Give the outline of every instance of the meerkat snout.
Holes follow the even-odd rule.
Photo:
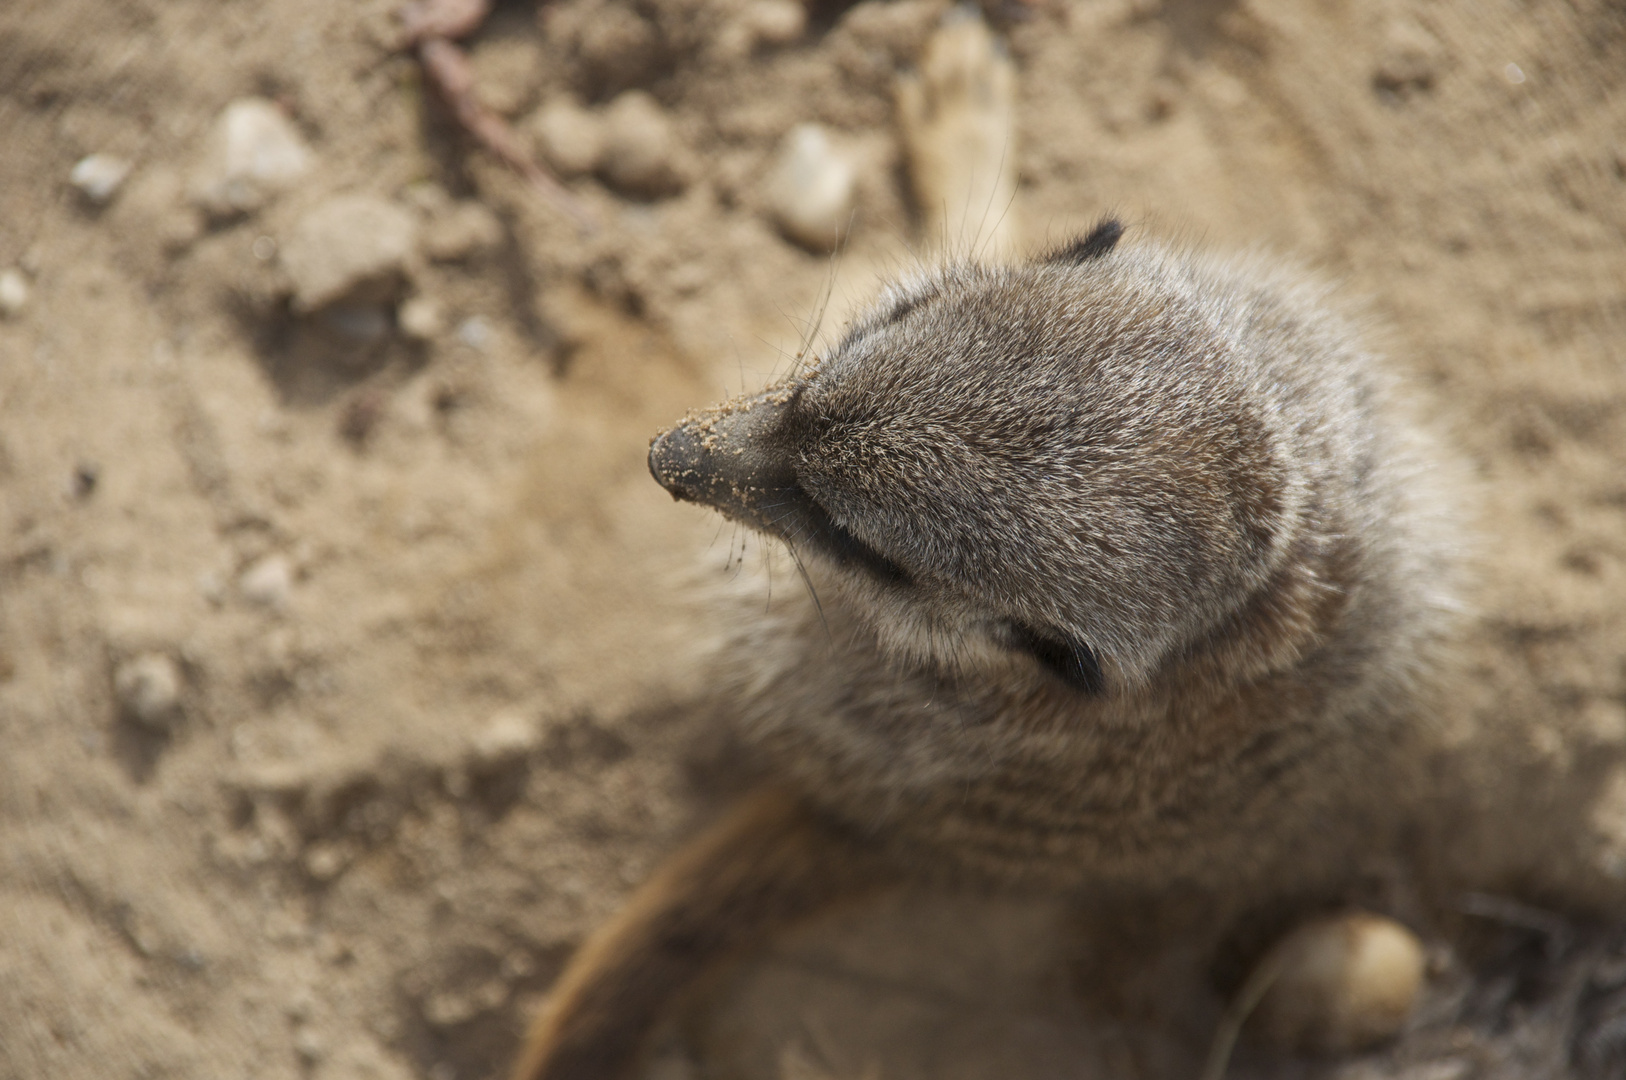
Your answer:
[[[837,566],[860,571],[883,583],[902,584],[908,573],[840,525],[804,488],[796,469],[804,419],[796,410],[795,393],[778,388],[690,418],[656,437],[650,446],[649,465],[653,477],[677,499],[705,504],[730,518],[813,551]]]
[[[771,391],[692,416],[652,440],[648,460],[651,475],[677,500],[697,502],[715,508],[730,518],[770,531],[773,505],[798,483],[781,429],[784,423],[786,393]]]

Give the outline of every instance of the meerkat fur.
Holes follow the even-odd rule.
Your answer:
[[[1020,266],[949,263],[890,286],[832,349],[772,388],[690,417],[652,443],[650,469],[676,498],[702,503],[779,541],[807,577],[808,595],[737,608],[724,662],[744,737],[776,778],[771,812],[745,812],[702,838],[684,873],[659,875],[569,971],[517,1077],[532,1080],[622,1075],[568,1067],[556,1047],[633,1040],[658,1011],[638,948],[674,949],[647,930],[680,909],[689,921],[659,990],[673,993],[725,956],[849,892],[900,876],[945,875],[1015,888],[1163,890],[1175,885],[1243,899],[1335,880],[1362,845],[1381,844],[1412,795],[1413,737],[1428,724],[1435,673],[1458,617],[1456,474],[1378,360],[1311,277],[1259,257],[1221,259],[1144,242],[1120,243],[1124,226],[1110,219],[1073,243]],[[739,849],[776,850],[776,835],[824,838],[785,844],[794,860],[757,859],[758,879],[742,885]],[[708,918],[737,921],[752,896],[761,900],[737,935],[700,933]],[[635,1003],[633,1027],[615,1021],[617,1000]],[[593,985],[590,1006],[568,988]]]

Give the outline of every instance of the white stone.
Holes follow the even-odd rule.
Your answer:
[[[446,330],[445,318],[438,303],[430,297],[420,295],[409,298],[400,305],[397,311],[397,323],[402,333],[415,340],[428,341],[437,337]]]
[[[231,102],[221,113],[209,135],[204,157],[191,182],[192,198],[209,213],[220,217],[255,211],[308,175],[315,162],[297,128],[274,102],[259,98],[246,98]]]
[[[27,279],[22,272],[13,267],[0,272],[0,317],[9,318],[20,314],[29,301],[31,291]]]
[[[182,681],[181,674],[174,660],[163,653],[147,653],[122,663],[115,672],[114,681],[115,694],[125,715],[147,727],[160,730],[169,727],[178,714]]]
[[[348,865],[350,860],[347,851],[339,844],[328,842],[318,842],[311,845],[304,855],[305,868],[312,878],[320,882],[328,882],[337,877]]]
[[[543,157],[562,176],[576,176],[591,173],[599,167],[604,152],[604,126],[598,116],[568,99],[560,98],[549,102],[537,112],[531,122],[531,128],[537,139]]]
[[[1395,93],[1429,89],[1436,80],[1442,52],[1439,41],[1418,22],[1409,18],[1394,18],[1383,27],[1374,74],[1376,84],[1380,89]]]
[[[491,717],[483,727],[473,735],[470,744],[470,756],[477,764],[489,766],[506,764],[527,756],[539,747],[541,740],[540,726],[535,719],[518,710],[503,710]]]
[[[422,1003],[422,1012],[425,1020],[434,1028],[445,1029],[462,1025],[487,1010],[483,997],[477,989],[475,993],[458,993],[451,990],[441,990],[428,995]]]
[[[429,257],[438,261],[458,261],[489,252],[501,245],[504,235],[504,228],[499,218],[486,205],[470,200],[458,203],[433,216],[423,232],[423,248]]]
[[[294,310],[305,314],[340,300],[363,303],[390,299],[398,292],[405,269],[417,246],[417,225],[414,216],[403,207],[373,196],[350,194],[331,197],[304,214],[279,245],[279,258],[292,286]]]
[[[257,561],[244,572],[239,580],[239,587],[244,597],[254,604],[274,609],[286,607],[291,591],[293,575],[291,565],[286,557],[280,554],[271,554]]]
[[[783,140],[767,178],[765,195],[770,212],[785,235],[800,245],[819,252],[831,251],[840,242],[851,222],[856,193],[857,167],[851,156],[841,151],[824,128],[816,124],[802,124],[791,130]]]
[[[95,153],[80,159],[70,172],[69,182],[91,202],[101,204],[110,200],[129,175],[132,168],[131,162],[109,154]]]
[[[756,43],[775,46],[786,45],[800,38],[806,30],[807,14],[805,5],[797,0],[755,0],[746,6],[741,14],[741,21]]]
[[[490,324],[481,316],[475,315],[463,320],[456,329],[456,337],[462,344],[483,352],[490,346],[493,334]]]
[[[604,111],[604,145],[600,168],[606,180],[618,190],[642,198],[656,198],[677,193],[685,186],[686,177],[680,163],[681,151],[672,121],[654,98],[645,91],[631,90],[620,94]]]
[[[318,1033],[307,1027],[301,1027],[294,1034],[294,1045],[296,1052],[304,1064],[309,1066],[320,1062],[326,1053],[326,1043]]]

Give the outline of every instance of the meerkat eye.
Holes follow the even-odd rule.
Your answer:
[[[883,581],[892,584],[907,584],[911,578],[903,568],[840,525],[810,494],[798,486],[801,495],[799,540],[812,543],[840,565],[857,565]]]
[[[1041,629],[1013,622],[1011,629],[1014,646],[1029,655],[1043,667],[1075,689],[1090,695],[1099,695],[1105,692],[1105,680],[1098,657],[1088,644],[1050,628]]]
[[[779,489],[780,499],[769,527],[793,546],[805,544],[815,547],[840,566],[858,566],[886,584],[908,584],[911,577],[902,567],[842,526],[814,497],[798,477],[792,477],[787,486]],[[804,381],[793,390],[783,409],[783,416],[774,437],[782,447],[794,447],[812,442],[826,422],[805,406],[808,383]]]

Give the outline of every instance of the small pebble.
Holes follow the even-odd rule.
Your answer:
[[[401,332],[411,339],[419,341],[430,341],[442,334],[446,327],[445,317],[438,303],[430,297],[418,295],[405,300],[397,309],[397,322]]]
[[[93,462],[81,462],[75,466],[70,483],[70,490],[73,497],[80,499],[85,499],[94,494],[100,479],[100,467]]]
[[[652,199],[675,194],[686,185],[685,171],[679,163],[680,147],[671,119],[651,95],[643,91],[633,90],[622,93],[606,108],[604,116],[604,143],[600,169],[607,181],[618,190],[636,197]]]
[[[535,752],[541,744],[541,728],[533,717],[518,711],[503,710],[497,713],[472,737],[470,744],[470,758],[474,763],[485,766],[500,766],[514,762]]]
[[[118,190],[130,173],[132,166],[127,160],[108,154],[96,153],[87,156],[78,161],[70,172],[69,182],[91,202],[98,205],[106,203]]]
[[[423,1001],[422,1010],[424,1017],[431,1026],[438,1028],[454,1027],[502,1006],[508,998],[509,988],[499,980],[494,979],[461,993],[450,990],[441,990],[430,995]]]
[[[712,43],[716,56],[725,59],[739,59],[765,47],[777,47],[787,45],[802,37],[806,30],[807,14],[804,4],[795,0],[757,0],[745,5],[734,19],[723,26]]]
[[[1425,952],[1415,934],[1394,920],[1361,911],[1313,921],[1288,934],[1260,963],[1255,976],[1274,970],[1275,976],[1248,1022],[1248,1030],[1259,1040],[1280,1051],[1340,1054],[1363,1050],[1401,1033],[1424,983]]]
[[[658,64],[667,50],[662,33],[650,19],[639,13],[638,6],[628,3],[604,3],[591,5],[548,5],[544,10],[543,29],[550,43],[581,64],[589,83],[613,90],[642,84],[649,79],[651,68]]]
[[[872,54],[887,58],[894,64],[911,64],[922,55],[928,38],[943,20],[943,8],[935,3],[895,2],[891,3],[859,3],[847,8],[840,21],[838,31]]]
[[[222,603],[225,595],[225,585],[220,574],[213,571],[204,571],[197,575],[196,584],[200,594],[209,603],[215,605]]]
[[[423,1016],[431,1027],[443,1029],[459,1025],[478,1015],[479,1009],[477,1004],[467,996],[454,993],[450,991],[441,991],[430,995],[423,1001],[422,1008]]]
[[[744,8],[740,20],[756,43],[772,46],[782,46],[794,42],[804,34],[807,22],[807,7],[797,0],[755,0]]]
[[[1373,78],[1374,84],[1379,90],[1396,95],[1429,90],[1435,82],[1441,51],[1440,43],[1424,27],[1409,19],[1394,19],[1385,26]]]
[[[114,674],[114,690],[124,715],[149,728],[162,731],[170,727],[178,715],[182,682],[181,674],[174,660],[164,653],[147,653],[122,663]]]
[[[203,160],[192,177],[191,189],[193,200],[211,215],[223,217],[256,211],[304,178],[314,165],[313,158],[297,128],[274,102],[261,98],[244,98],[231,102],[220,114],[209,134]]]
[[[390,316],[386,310],[376,305],[335,305],[322,311],[322,321],[343,336],[358,342],[376,341],[389,331],[391,324]]]
[[[22,272],[13,267],[0,272],[0,317],[10,318],[20,314],[29,301],[31,291],[27,279]]]
[[[305,314],[342,300],[361,303],[386,301],[399,291],[407,265],[417,247],[417,225],[412,213],[395,203],[367,195],[349,194],[329,198],[302,215],[279,247],[279,259],[292,285],[294,310]]]
[[[475,93],[484,107],[503,117],[513,117],[533,100],[541,71],[546,70],[547,60],[542,53],[540,43],[524,36],[483,35],[469,49],[468,58],[476,80]]]
[[[328,882],[337,877],[349,864],[349,855],[338,843],[318,842],[311,845],[304,855],[304,863],[307,873],[317,882]]]
[[[428,216],[444,212],[453,205],[454,199],[441,185],[429,180],[417,180],[406,186],[401,193],[402,200]]]
[[[505,233],[502,223],[490,209],[477,201],[464,201],[435,216],[424,230],[423,245],[426,254],[436,261],[459,261],[492,251],[502,243]]]
[[[530,124],[544,158],[560,175],[568,177],[588,174],[599,168],[604,150],[604,130],[602,121],[593,113],[564,97],[549,102],[536,113]]]
[[[473,349],[484,351],[490,344],[493,336],[490,325],[483,317],[476,315],[463,320],[456,329],[456,336],[459,342]]]
[[[308,1066],[319,1063],[326,1054],[326,1044],[317,1032],[309,1027],[301,1026],[294,1034],[294,1048],[301,1060]]]
[[[784,234],[795,242],[819,253],[835,249],[849,226],[855,201],[857,168],[851,157],[837,149],[826,130],[817,124],[802,124],[791,130],[784,139],[766,180],[767,207]]]
[[[343,939],[332,933],[324,932],[319,934],[315,943],[315,953],[319,959],[328,964],[343,964],[355,958],[350,947]]]
[[[286,606],[291,592],[293,574],[291,565],[286,557],[280,554],[271,554],[252,564],[239,578],[239,587],[244,597],[252,603],[272,609],[281,609]]]

